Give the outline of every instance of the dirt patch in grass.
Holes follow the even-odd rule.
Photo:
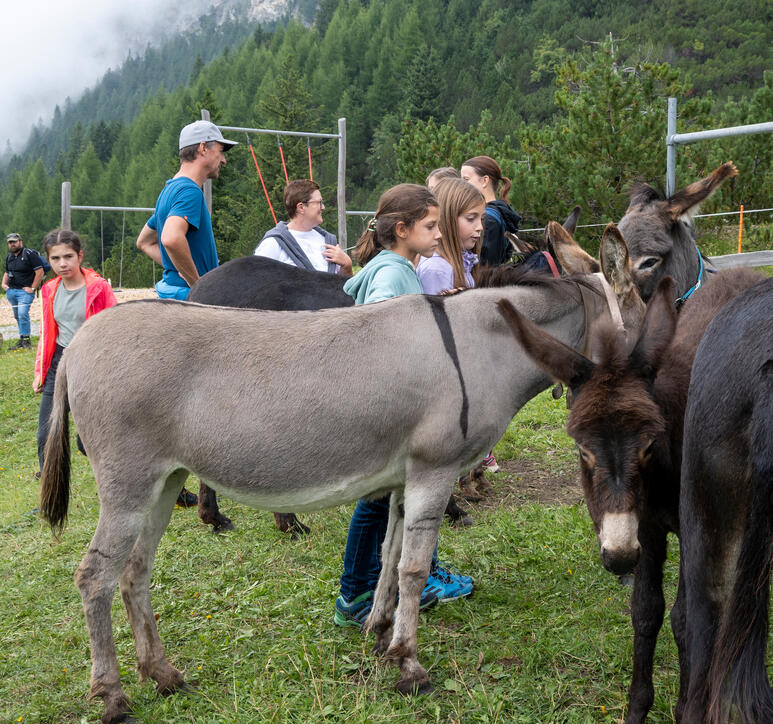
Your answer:
[[[485,508],[499,507],[503,505],[517,506],[536,503],[544,505],[571,505],[583,502],[583,497],[579,471],[579,465],[574,469],[563,470],[527,459],[499,460],[500,472],[494,475],[488,475],[494,487],[494,492],[475,505]]]

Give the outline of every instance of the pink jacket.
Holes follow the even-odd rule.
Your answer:
[[[53,303],[56,292],[61,281],[61,277],[56,277],[43,285],[41,289],[42,317],[40,334],[35,365],[35,380],[42,386],[44,382],[56,349],[56,340],[58,332],[58,326],[54,318]],[[83,271],[86,281],[86,319],[103,310],[118,304],[109,283],[93,270],[84,267]]]

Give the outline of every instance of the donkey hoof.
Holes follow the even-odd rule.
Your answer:
[[[470,527],[474,525],[473,520],[467,515],[465,515],[460,518],[452,523],[453,526],[457,526],[459,525],[463,527]]]
[[[120,722],[137,722],[131,715],[128,700],[124,695],[113,700],[105,699],[105,711],[101,718],[102,724],[117,724]]]
[[[311,529],[296,519],[295,522],[290,530],[291,535],[291,539],[296,540],[300,537],[302,537],[310,534]]]
[[[220,533],[226,531],[231,531],[235,530],[235,527],[231,520],[225,516],[219,514],[212,524],[212,533]]]
[[[156,689],[159,694],[163,696],[168,696],[177,692],[191,693],[196,690],[193,685],[186,683],[182,675],[177,669],[170,667],[169,671],[165,672],[163,676],[154,676],[157,683]]]
[[[410,696],[425,695],[429,694],[433,691],[433,687],[428,678],[418,680],[411,678],[399,680],[395,686],[396,690],[401,694],[405,696]]]

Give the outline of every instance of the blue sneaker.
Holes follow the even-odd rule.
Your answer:
[[[341,626],[355,626],[362,628],[372,608],[374,591],[368,591],[354,598],[351,602],[347,603],[340,594],[335,603],[334,624]],[[436,604],[439,600],[435,589],[429,590],[427,586],[422,592],[419,606],[419,610],[424,610]]]
[[[438,561],[431,569],[427,582],[427,587],[437,591],[437,597],[440,602],[446,602],[468,596],[474,591],[474,582],[472,577],[462,575],[451,566],[444,563],[442,567]]]

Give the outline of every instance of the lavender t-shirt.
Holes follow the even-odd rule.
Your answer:
[[[431,258],[421,258],[416,269],[424,294],[438,294],[454,287],[454,273],[451,264],[436,252]],[[472,267],[478,262],[478,257],[474,253],[467,251],[462,252],[465,274],[466,286],[473,288],[475,284],[471,274]]]

